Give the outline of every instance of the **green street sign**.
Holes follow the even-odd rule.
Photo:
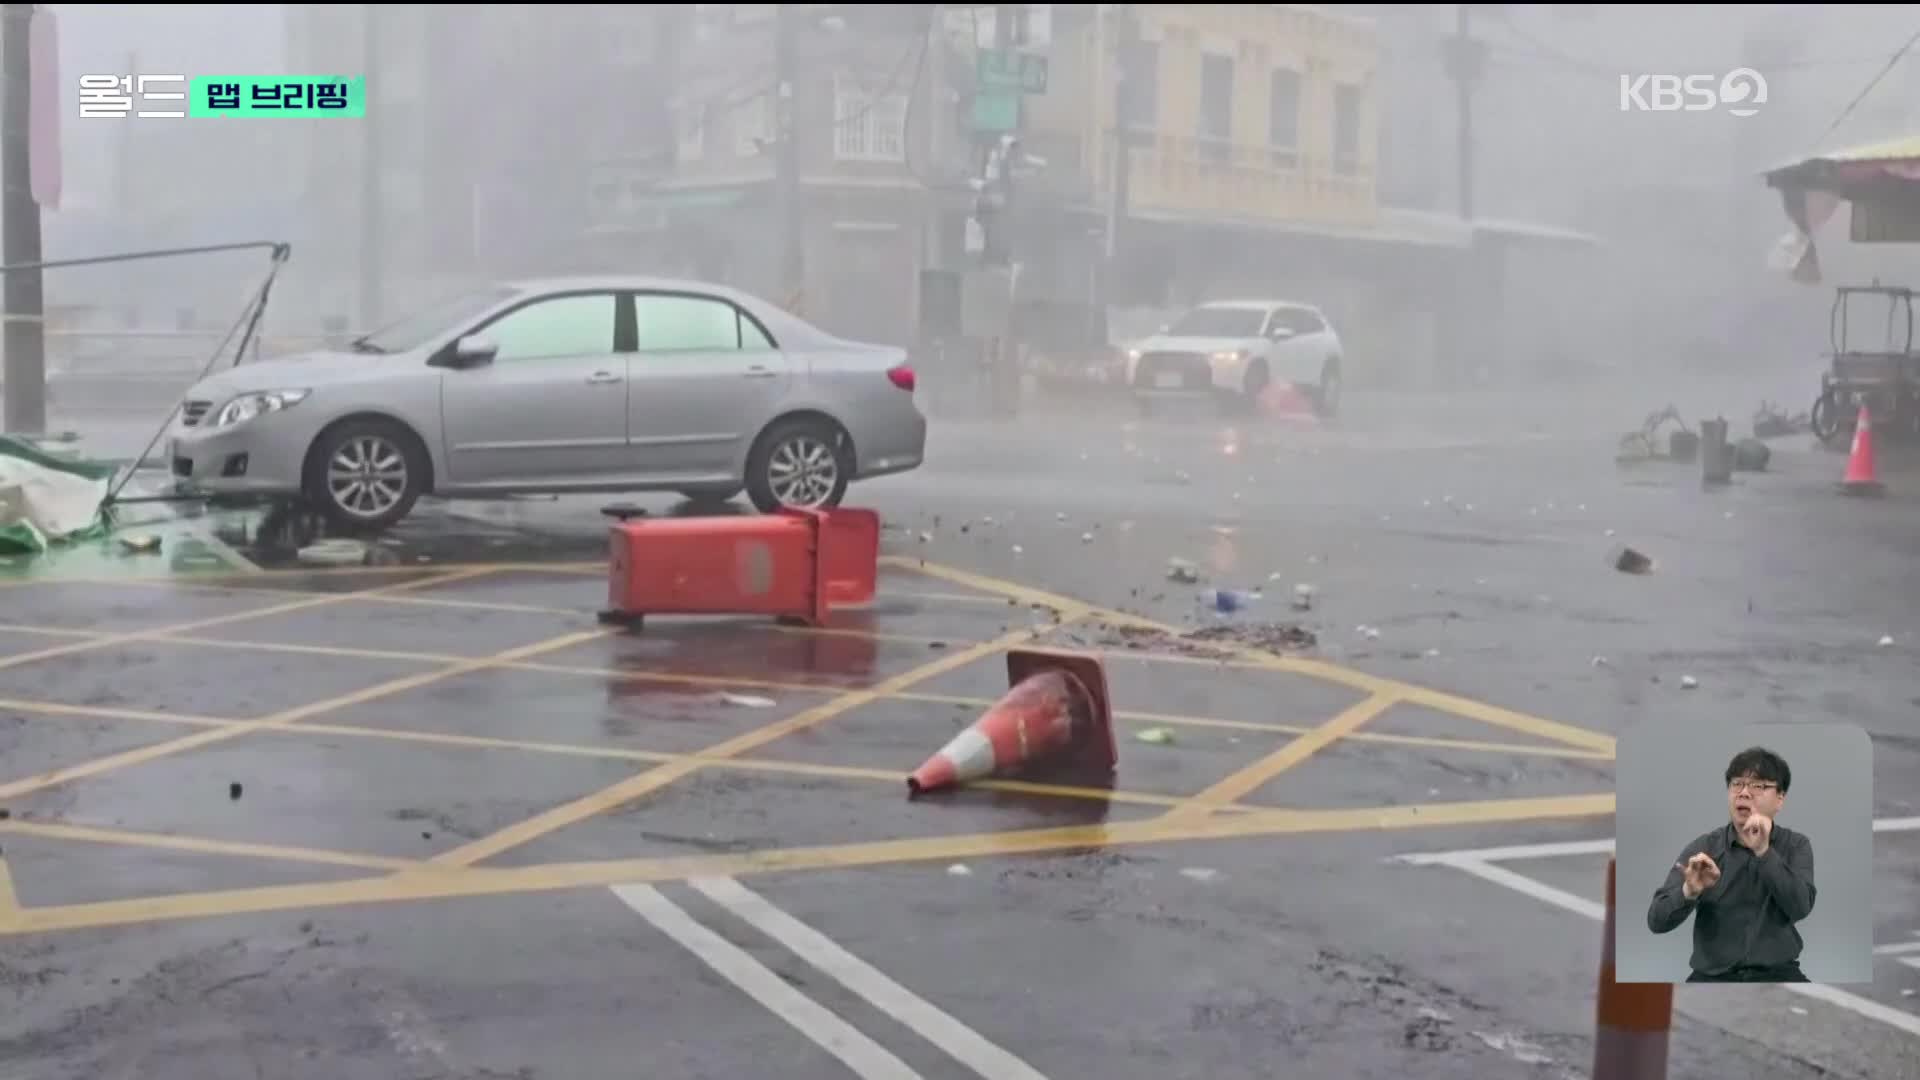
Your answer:
[[[978,54],[976,75],[980,86],[984,88],[1018,90],[1024,93],[1044,94],[1047,89],[1049,67],[1047,57],[1008,50],[983,50]]]
[[[1007,89],[981,89],[973,97],[969,128],[976,133],[1000,133],[1013,132],[1019,130],[1022,100],[1018,91]]]

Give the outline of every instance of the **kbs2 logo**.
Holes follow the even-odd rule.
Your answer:
[[[1735,117],[1752,117],[1768,99],[1768,87],[1765,78],[1751,68],[1737,68],[1722,76],[1700,74],[1683,76],[1669,75],[1620,75],[1620,111],[1706,111],[1721,107]]]

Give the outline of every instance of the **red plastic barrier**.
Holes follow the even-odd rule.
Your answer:
[[[865,604],[875,596],[880,525],[876,512],[862,509],[837,509],[829,511],[787,510],[768,516],[638,519],[612,526],[610,538],[609,610],[601,613],[602,621],[636,624],[649,614],[763,614],[823,626],[832,607]]]

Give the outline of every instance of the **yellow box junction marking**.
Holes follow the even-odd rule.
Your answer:
[[[475,868],[437,873],[413,872],[341,882],[250,888],[24,909],[11,925],[0,926],[0,936],[347,905],[531,893],[584,887],[808,870],[839,869],[1187,841],[1379,829],[1418,828],[1612,815],[1615,796],[1601,794],[1536,800],[1522,799],[1325,811],[1272,810],[1207,816],[1190,822],[1149,821],[1011,831],[919,839],[773,849],[737,854],[565,863],[515,868]]]
[[[355,692],[270,714],[264,717],[224,727],[213,728],[168,741],[107,756],[0,786],[0,799],[11,798],[74,780],[144,763],[207,745],[227,741],[253,732],[288,727],[325,712],[355,706],[498,665],[502,661],[522,659],[580,644],[615,632],[608,628],[562,635],[486,657],[470,659],[435,670],[394,679]]]
[[[1169,820],[1182,821],[1205,816],[1226,805],[1236,802],[1289,769],[1305,761],[1334,742],[1352,734],[1361,726],[1397,703],[1397,696],[1390,694],[1374,694],[1343,711],[1324,724],[1292,740],[1278,750],[1214,784],[1166,815]]]
[[[1301,674],[1348,687],[1372,695],[1391,695],[1405,701],[1577,748],[1605,753],[1611,758],[1616,752],[1616,739],[1603,733],[1530,715],[1397,680],[1372,675],[1324,661],[1300,657],[1280,656],[1247,647],[1221,644],[1248,665],[1260,669]],[[1024,603],[1046,606],[1079,602],[1031,587],[917,559],[888,556],[880,560],[883,565],[912,570],[978,590],[993,592]],[[1144,617],[1097,606],[1088,606],[1091,616],[1118,625],[1131,626],[1179,637],[1180,628]]]
[[[948,655],[892,677],[866,689],[848,692],[820,705],[704,749],[687,760],[659,767],[435,857],[434,864],[447,866],[468,866],[567,826],[624,805],[697,771],[707,762],[735,757],[785,736],[814,727],[848,711],[1032,639],[1034,630],[1022,630]]]
[[[1016,632],[963,650],[865,689],[846,691],[819,706],[688,756],[569,747],[426,733],[379,732],[379,737],[657,760],[658,767],[465,846],[427,864],[332,852],[56,826],[89,833],[70,837],[266,857],[380,866],[398,871],[385,877],[18,910],[10,922],[0,910],[0,934],[343,904],[530,892],[587,885],[856,866],[1147,843],[1362,829],[1408,828],[1594,816],[1613,813],[1612,794],[1332,811],[1270,810],[1236,805],[1234,789],[1251,790],[1340,738],[1360,738],[1359,725],[1396,701],[1413,702],[1563,743],[1569,756],[1612,757],[1613,740],[1604,735],[1324,663],[1235,648],[1245,666],[1307,674],[1366,691],[1369,698],[1315,729],[1259,724],[1261,730],[1298,731],[1293,742],[1195,797],[1176,799],[997,781],[991,787],[1169,805],[1175,812],[1148,821],[759,851],[734,855],[618,860],[512,868],[475,867],[471,864],[638,798],[702,768],[719,767],[899,780],[880,771],[738,759],[737,755],[861,705],[889,697],[973,704],[972,700],[913,694],[906,687],[1091,615],[1175,635],[1179,629],[1019,585],[944,567],[891,558],[883,562],[1061,613],[1059,625]],[[535,664],[530,657],[608,633],[601,631],[546,640],[490,657],[459,658],[447,667],[249,722],[114,709],[121,717],[218,726],[191,736],[49,774],[61,778],[93,774],[144,760],[252,731],[284,732],[304,719],[475,670],[499,666],[645,680],[659,675]],[[148,638],[278,612],[279,607],[74,643],[61,652]],[[1500,748],[1502,752],[1543,752],[1542,748],[1375,734],[1376,741]],[[104,715],[83,707],[2,702],[59,715]],[[374,736],[376,730],[313,723],[304,730]],[[679,675],[681,681],[739,685],[744,681]],[[456,577],[514,568],[511,564],[455,571]],[[315,598],[324,603],[368,596],[360,591]],[[0,787],[0,797],[14,793],[17,784]],[[393,587],[416,588],[432,579]]]
[[[0,854],[0,936],[10,932],[17,926],[23,911],[19,903],[9,868],[4,854]]]
[[[420,865],[419,860],[403,859],[291,846],[233,842],[164,834],[144,833],[77,825],[8,820],[0,822],[0,835],[12,835],[110,845],[128,846],[202,854],[242,857],[391,871],[408,869]]]

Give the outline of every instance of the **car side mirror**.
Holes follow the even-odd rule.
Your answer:
[[[494,361],[498,352],[498,344],[481,335],[469,335],[459,338],[448,352],[444,353],[440,366],[462,369],[486,365]]]

